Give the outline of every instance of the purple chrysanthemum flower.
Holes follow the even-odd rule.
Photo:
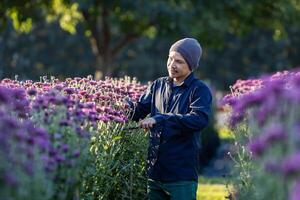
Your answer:
[[[280,96],[281,94],[284,90],[285,84],[286,82],[282,79],[267,79],[265,83],[266,87],[265,88],[265,92],[271,92],[277,96]]]
[[[42,128],[34,128],[36,129],[32,132],[33,134],[33,135],[44,138],[47,138],[48,134],[46,130]]]
[[[60,126],[67,126],[71,125],[71,122],[68,120],[61,120],[59,123]]]
[[[69,103],[69,98],[67,97],[62,97],[61,99],[63,104],[68,105]]]
[[[109,122],[109,118],[105,116],[100,116],[99,118],[102,122],[106,123]]]
[[[256,105],[260,105],[265,100],[266,96],[266,95],[263,90],[260,89],[255,92],[250,93],[243,96],[242,95],[241,101],[245,102],[244,103],[244,106],[248,107]]]
[[[50,147],[51,144],[50,141],[43,138],[37,138],[36,141],[37,145],[38,145],[40,150],[42,151],[40,152],[47,152]]]
[[[34,137],[30,136],[29,136],[26,141],[29,145],[34,145],[35,143],[36,142]]]
[[[16,187],[18,185],[18,181],[16,177],[13,175],[13,172],[5,172],[3,175],[3,179],[5,184],[12,187]]]
[[[24,141],[27,137],[27,136],[24,130],[18,130],[14,136],[16,139],[16,140],[20,141]]]
[[[35,96],[37,94],[37,90],[33,88],[31,90],[30,88],[27,92],[27,94],[31,96]]]
[[[62,146],[62,151],[65,153],[69,151],[70,147],[69,149],[69,145],[65,144]]]
[[[65,156],[64,156],[60,154],[58,154],[57,156],[56,154],[55,160],[59,163],[65,162],[66,159]]]
[[[65,87],[61,84],[58,84],[54,86],[55,89],[59,91],[60,91]]]
[[[298,122],[294,125],[293,132],[295,133],[296,137],[300,139],[299,137],[300,135],[300,122]]]
[[[280,170],[280,166],[277,162],[273,161],[268,161],[266,162],[264,167],[267,172],[272,173],[278,173]]]
[[[261,108],[265,111],[263,112],[272,113],[275,109],[276,111],[276,107],[278,106],[277,102],[278,104],[278,100],[279,96],[273,95],[269,95],[267,99],[266,97],[265,100],[264,99],[262,106],[261,104]],[[266,95],[268,95],[267,93]]]
[[[94,122],[98,121],[99,119],[97,115],[95,114],[89,114],[88,117],[89,121]]]
[[[2,87],[0,87],[0,103],[4,103],[5,104],[9,102],[10,102],[10,94],[9,89]]]
[[[267,127],[267,128],[264,132],[264,137],[266,142],[268,143],[272,143],[278,141],[284,140],[286,138],[286,134],[282,125],[278,123],[274,123]]]
[[[266,148],[266,144],[265,141],[260,138],[258,138],[252,141],[248,144],[248,149],[252,152],[253,156],[255,156],[256,157],[261,155],[265,149]]]
[[[256,119],[259,126],[263,126],[263,125],[266,121],[268,116],[268,112],[267,114],[264,110],[261,109],[259,109],[255,111],[254,110],[253,114],[255,118]]]
[[[77,120],[81,121],[82,120],[84,116],[84,112],[83,112],[80,110],[76,110],[74,113],[76,117]]]
[[[299,88],[300,84],[298,82],[300,79],[298,76],[297,79],[295,77],[292,81],[292,85],[287,89],[285,89],[284,93],[283,91],[283,96],[287,99],[293,102],[298,103],[300,102],[300,92]]]
[[[92,80],[93,81],[88,82],[92,85],[96,85],[97,83],[97,82]]]
[[[75,160],[73,159],[70,159],[66,160],[66,166],[69,168],[71,168],[75,166]]]
[[[300,172],[300,152],[295,152],[287,157],[282,161],[281,168],[282,173],[286,176],[288,176],[296,174]]]
[[[234,127],[240,122],[244,119],[244,113],[232,113],[230,117],[229,124],[230,127]]]
[[[120,123],[125,123],[125,120],[123,118],[119,117],[115,117],[114,120],[115,122]]]
[[[74,150],[72,155],[73,155],[74,158],[78,158],[80,155],[80,150],[76,149],[77,150]]]
[[[292,187],[292,189],[290,191],[289,196],[289,200],[299,200],[300,198],[300,179],[296,180],[296,181]]]
[[[19,127],[19,123],[18,123],[17,119],[9,116],[5,117],[4,116],[1,120],[4,125],[5,123],[5,127],[9,128],[10,129],[15,129]]]
[[[33,165],[30,161],[28,161],[24,164],[24,168],[27,174],[31,176],[32,176],[34,172]]]
[[[89,102],[85,103],[85,108],[89,108],[90,109],[94,108],[95,104],[94,102]]]
[[[74,93],[75,92],[74,88],[65,88],[64,90],[68,95],[69,93],[69,95]]]
[[[24,89],[22,88],[16,88],[12,90],[13,92],[13,97],[17,99],[20,99],[21,100],[25,98],[26,94]]]
[[[54,157],[58,154],[57,150],[52,147],[52,149],[51,147],[49,151],[49,155],[50,157]]]

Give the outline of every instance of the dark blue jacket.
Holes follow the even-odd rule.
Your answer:
[[[197,181],[198,177],[199,161],[199,155],[201,150],[200,131],[207,126],[211,109],[212,96],[208,87],[201,81],[195,78],[192,72],[184,81],[182,85],[178,86],[174,86],[171,78],[167,77],[159,78],[152,83],[144,94],[140,97],[139,101],[132,105],[132,111],[131,116],[133,120],[137,121],[144,118],[149,114],[158,122],[150,132],[150,136],[147,163],[147,171],[150,179],[161,181],[176,181],[193,180]]]

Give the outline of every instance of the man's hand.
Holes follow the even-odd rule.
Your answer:
[[[131,101],[130,97],[126,96],[125,96],[122,101],[124,104],[129,106],[131,102]]]
[[[153,118],[147,118],[139,122],[139,127],[146,129],[149,129],[153,127],[154,125],[155,123],[156,125],[156,120]]]

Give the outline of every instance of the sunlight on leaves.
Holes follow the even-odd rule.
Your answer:
[[[151,39],[155,38],[155,37],[157,33],[157,29],[153,26],[151,26],[145,30],[144,33],[147,37]]]
[[[22,33],[27,33],[31,31],[32,27],[32,19],[27,17],[25,21],[21,21],[19,15],[18,11],[14,8],[7,11],[7,15],[11,18],[13,25],[14,28],[18,31]]]
[[[58,19],[60,24],[61,28],[68,32],[72,34],[76,34],[76,25],[81,22],[83,18],[81,14],[78,9],[79,6],[78,3],[74,3],[69,5],[64,3],[62,0],[52,0],[52,5],[53,13],[49,14],[46,18],[47,22],[51,22]]]

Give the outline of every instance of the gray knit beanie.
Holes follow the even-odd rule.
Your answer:
[[[187,63],[191,71],[193,71],[198,68],[200,58],[202,54],[202,49],[199,43],[196,39],[192,38],[185,38],[180,40],[179,40],[172,45],[169,51],[169,52],[174,51],[180,53]]]

